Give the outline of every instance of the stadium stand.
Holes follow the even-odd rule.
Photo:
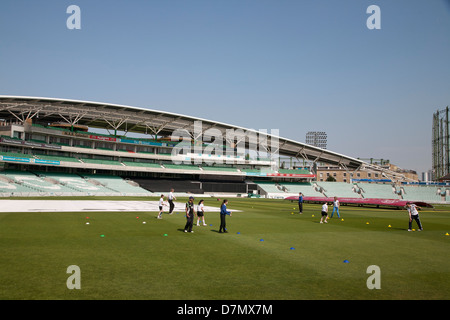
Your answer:
[[[172,141],[173,131],[180,128],[192,128],[196,121],[202,121],[205,127],[219,129],[222,133],[243,128],[208,120],[141,108],[82,101],[31,97],[0,96],[0,192],[1,196],[34,195],[154,195],[158,193],[166,193],[173,187],[178,195],[199,194],[210,196],[221,193],[239,195],[277,197],[297,196],[300,191],[307,197],[325,198],[334,196],[358,199],[417,199],[438,202],[449,200],[447,188],[382,184],[363,182],[352,183],[315,181],[316,175],[306,168],[292,169],[278,168],[280,162],[271,157],[246,157],[250,154],[234,153],[239,139],[216,145],[224,153],[216,158],[222,160],[226,157],[226,163],[210,161],[216,156],[191,149],[185,153],[172,155],[175,147],[179,141]],[[321,150],[299,142],[277,136],[266,135],[263,141],[270,142],[275,138],[280,156],[294,159],[300,155],[309,163],[318,161],[334,165],[342,165],[351,170],[369,166],[364,161],[326,150]],[[192,138],[190,147],[206,147],[210,144],[200,144]],[[370,170],[380,170],[376,166],[370,165]],[[250,144],[243,139],[245,150]],[[184,161],[179,166],[175,161]]]
[[[309,183],[257,181],[255,182],[265,196],[269,197],[288,196],[298,195],[301,191],[305,197],[327,197],[331,198],[335,196],[339,197],[352,198],[392,199],[400,199],[416,201],[426,201],[436,203],[445,202],[448,193],[447,189],[443,187],[431,186],[408,186],[396,187],[390,184],[362,183],[356,183],[352,184],[341,182],[317,182]]]

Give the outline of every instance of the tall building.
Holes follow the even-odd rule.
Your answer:
[[[428,170],[424,172],[422,172],[422,177],[421,182],[431,182],[432,180],[432,170]]]
[[[432,162],[433,180],[437,180],[442,177],[450,173],[450,142],[449,119],[449,108],[447,105],[446,109],[440,111],[436,111],[433,115],[432,136]]]

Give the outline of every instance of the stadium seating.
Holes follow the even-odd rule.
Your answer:
[[[287,188],[287,192],[291,193],[295,193],[297,196],[301,191],[304,196],[323,197],[324,197],[324,195],[316,191],[314,187],[311,183],[307,182],[303,183],[287,182],[282,182],[281,184]]]
[[[440,202],[445,201],[446,197],[439,194],[438,187],[434,186],[402,186],[403,191],[401,193],[403,200],[418,200],[428,202],[426,201],[433,202]]]
[[[360,183],[356,185],[358,186],[357,187],[362,190],[362,196],[365,198],[389,199],[397,199],[399,198],[394,191],[395,191],[394,186],[393,188],[391,184],[384,184],[364,183]]]
[[[2,172],[2,176],[6,177],[14,181],[14,185],[16,188],[14,193],[33,193],[55,195],[61,195],[66,192],[70,192],[71,190],[60,184],[56,182],[51,180],[47,180],[34,174],[30,172],[9,171],[5,172]]]
[[[283,188],[276,183],[274,182],[267,182],[263,181],[265,182],[255,182],[263,191],[269,194],[274,193],[276,194],[281,193],[285,193],[285,189],[284,191]]]
[[[105,194],[112,193],[112,191],[103,187],[100,185],[95,185],[75,174],[62,173],[42,172],[41,175],[42,176],[48,177],[57,181],[62,185],[66,186],[71,193],[75,193],[91,195],[100,194]]]
[[[335,196],[340,197],[357,198],[361,197],[358,194],[353,191],[353,184],[338,182],[318,182],[317,184],[324,189],[324,194],[328,197],[333,197]]]
[[[72,196],[95,195],[118,195],[127,196],[131,195],[136,196],[151,195],[151,193],[132,182],[126,181],[120,177],[114,176],[88,175],[84,177],[75,174],[48,172],[29,172],[8,171],[0,173],[0,192],[4,196],[13,195],[17,196],[24,195],[38,195],[55,196],[68,195]]]
[[[10,182],[5,179],[1,179],[2,177],[0,174],[0,193],[14,192],[17,191],[17,186],[13,183],[15,182]]]
[[[0,193],[4,196],[16,195],[33,193],[38,192],[38,191],[30,186],[28,186],[19,181],[15,179],[14,174],[14,172],[1,172],[0,177]]]
[[[82,175],[91,183],[97,186],[101,186],[110,192],[117,192],[123,195],[151,195],[152,193],[142,188],[136,183],[132,181],[128,181],[116,176],[100,175]]]

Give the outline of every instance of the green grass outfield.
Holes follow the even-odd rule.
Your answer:
[[[425,231],[407,232],[408,217],[406,211],[342,206],[341,219],[333,218],[326,224],[319,224],[320,206],[306,203],[303,215],[296,214],[296,204],[283,200],[230,198],[228,208],[242,210],[227,218],[228,234],[218,234],[219,213],[206,213],[207,227],[194,227],[194,234],[183,233],[185,221],[184,214],[164,215],[162,220],[155,219],[157,212],[23,213],[0,213],[0,299],[190,299],[194,300],[211,299],[263,299],[280,300],[305,299],[450,299],[450,235],[450,206],[438,206],[433,210],[423,210],[420,215]],[[66,283],[69,276],[66,268],[71,265],[78,265],[81,271],[81,289],[68,290]],[[369,276],[366,269],[371,265],[378,265],[381,271],[381,289],[368,290],[366,283]],[[205,206],[219,206],[221,202],[206,198]],[[153,200],[157,199],[127,197],[122,200]]]

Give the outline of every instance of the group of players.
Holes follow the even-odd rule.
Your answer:
[[[412,231],[412,221],[415,220],[418,226],[418,230],[422,232],[423,228],[419,216],[418,210],[422,208],[411,202],[407,202],[405,206],[408,212],[409,216],[409,222],[408,231]],[[327,223],[328,217],[328,204],[326,201],[322,206],[320,223]],[[335,211],[337,214],[338,218],[340,218],[339,209],[340,203],[337,197],[334,197],[333,206],[333,210],[331,214],[331,219]],[[299,213],[302,214],[303,212],[303,195],[300,191],[298,202],[299,209]]]
[[[187,232],[191,233],[195,232],[192,230],[195,214],[197,217],[197,226],[200,226],[200,222],[202,222],[203,226],[207,226],[205,220],[204,201],[202,198],[198,203],[195,209],[194,201],[194,197],[190,196],[188,201],[185,206],[186,220],[186,224],[184,228],[184,232],[187,233]],[[232,216],[231,211],[228,211],[227,208],[228,200],[224,199],[222,203],[220,211],[220,224],[219,233],[227,233],[226,226],[226,215]],[[168,214],[172,216],[175,205],[173,201],[177,199],[176,198],[173,193],[175,189],[171,189],[168,196],[169,210]],[[166,204],[164,202],[164,196],[162,193],[159,202],[159,212],[157,218],[162,219],[163,208]]]
[[[194,197],[190,196],[185,208],[186,218],[187,219],[184,232],[194,233],[192,229],[195,215],[197,216],[197,226],[200,226],[200,222],[202,222],[203,226],[206,226],[204,211],[204,201],[203,199],[198,202],[196,210],[194,203]],[[412,221],[415,220],[418,226],[418,230],[422,231],[423,229],[418,212],[421,208],[413,203],[407,202],[406,206],[409,216],[409,224],[408,231],[412,231]],[[232,214],[227,208],[228,200],[224,199],[220,209],[220,224],[219,233],[227,233],[226,224],[226,215],[232,216]],[[322,206],[320,223],[327,223],[328,217],[328,204],[326,201]],[[169,210],[169,215],[172,215],[175,206],[173,201],[177,198],[173,195],[174,189],[171,189],[168,196]],[[333,210],[330,217],[331,219],[336,211],[337,217],[340,218],[339,207],[340,209],[340,203],[337,197],[334,197],[333,206]],[[159,201],[159,212],[157,218],[162,219],[163,208],[165,204],[164,201],[164,195],[162,194]],[[298,200],[299,212],[301,215],[303,212],[303,195],[300,191]]]

